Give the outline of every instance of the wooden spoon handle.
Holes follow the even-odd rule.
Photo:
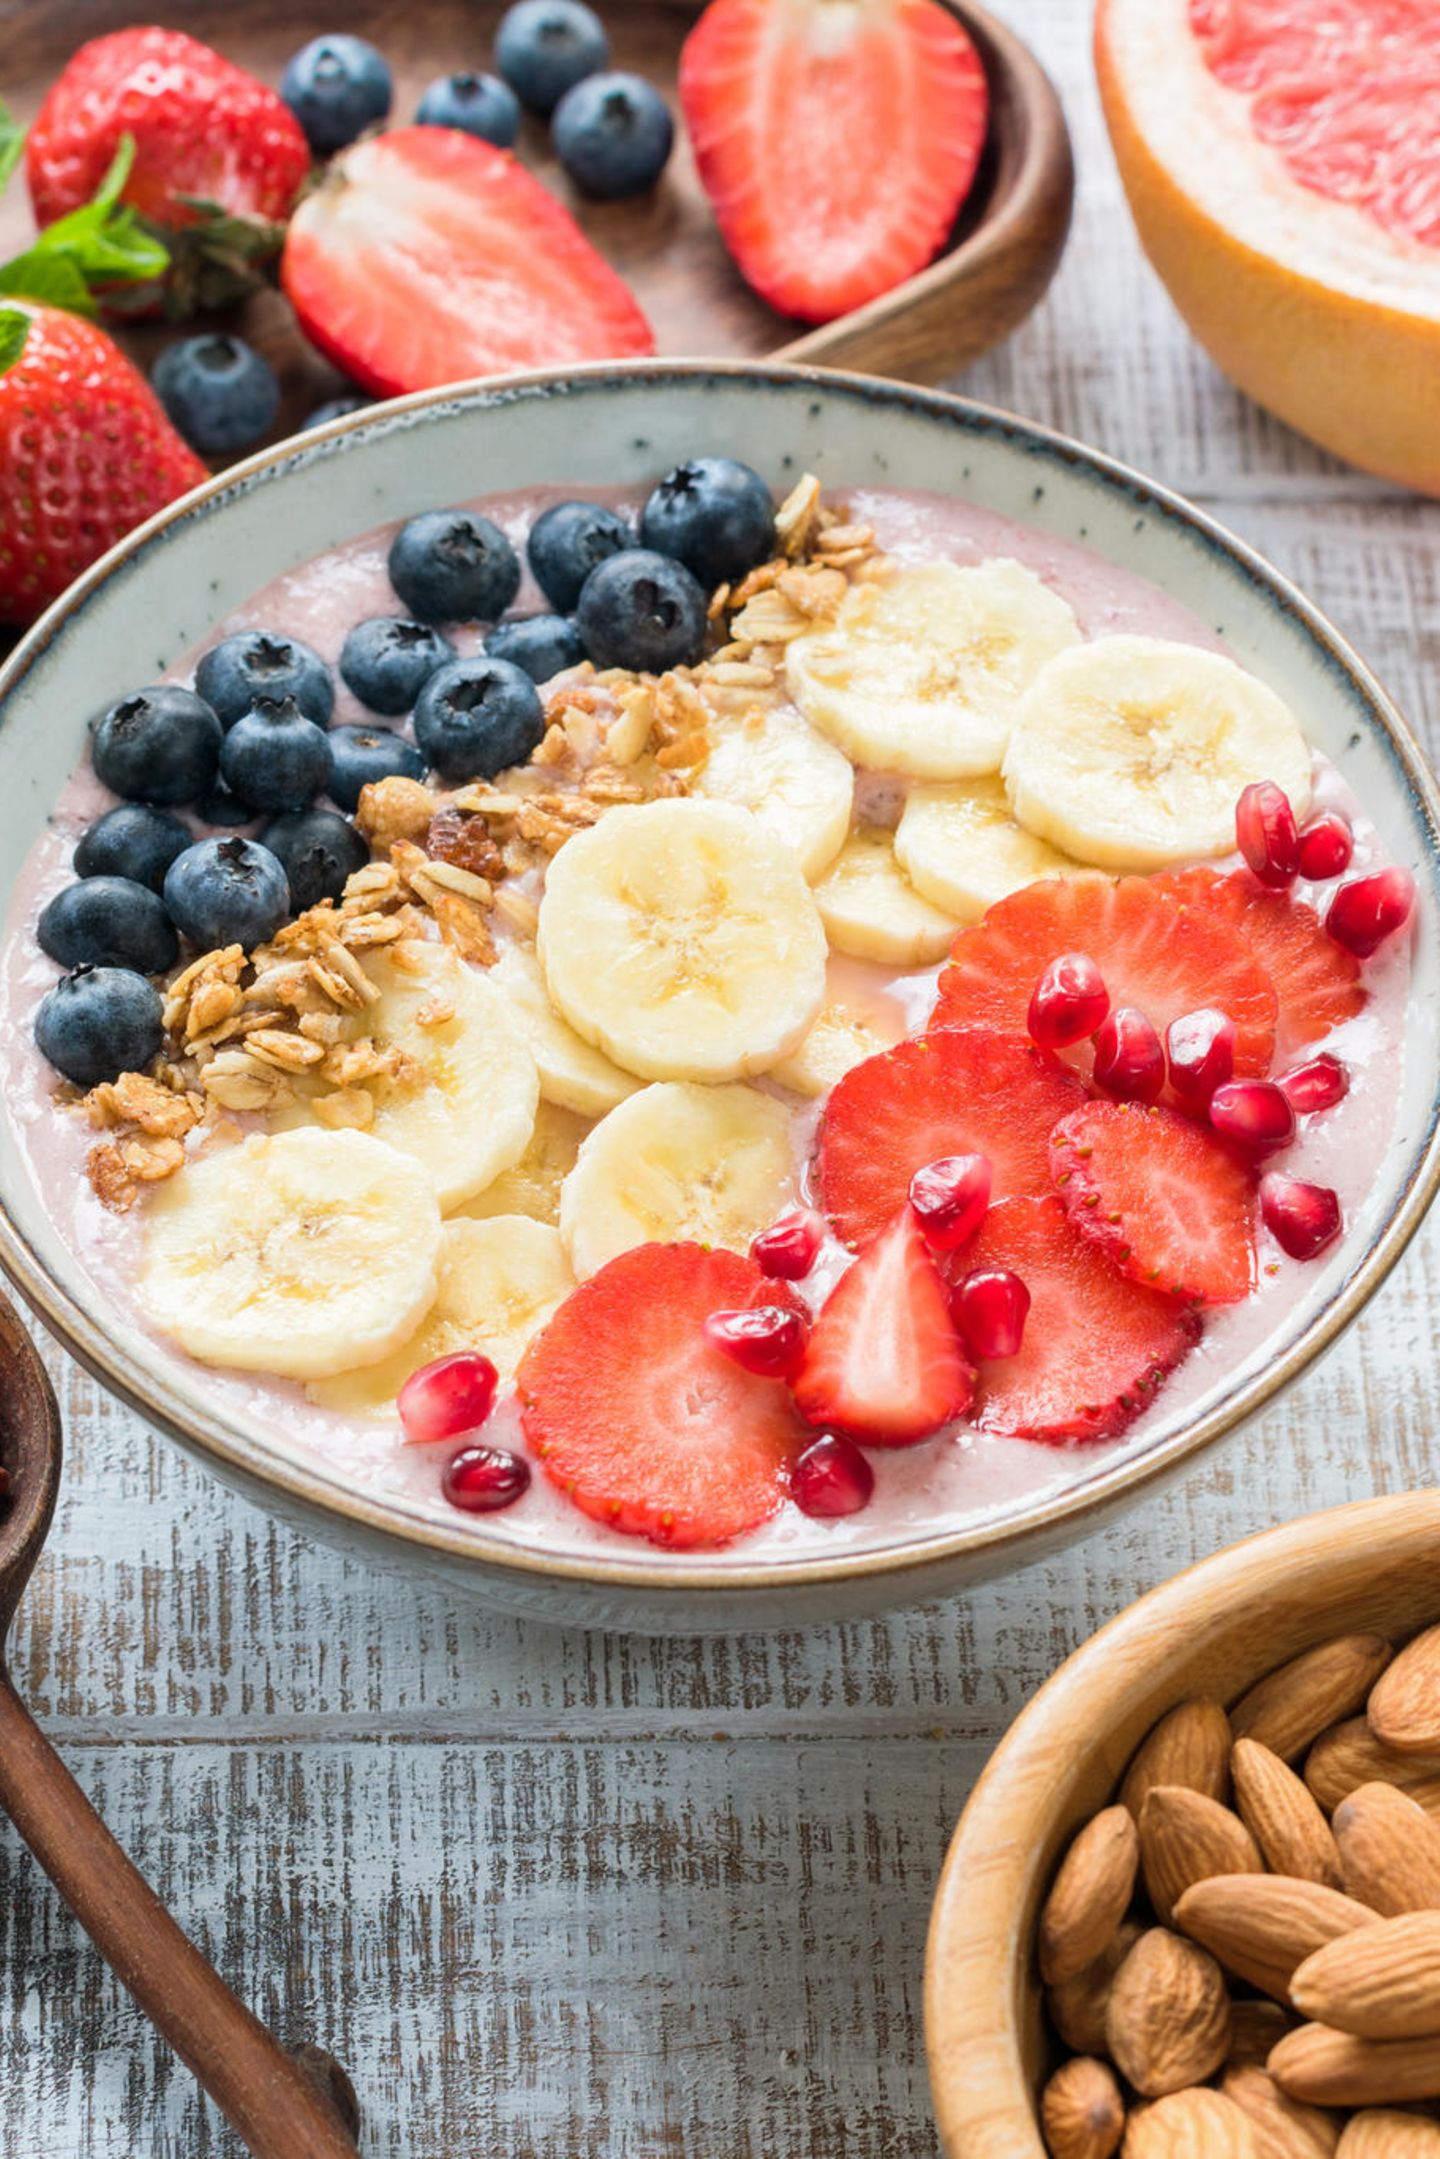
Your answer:
[[[234,1995],[173,1920],[98,1816],[0,1669],[0,1803],[105,1959],[258,2159],[356,2159],[357,2147],[330,2092],[349,2093],[344,2071],[313,2049],[298,2064]]]

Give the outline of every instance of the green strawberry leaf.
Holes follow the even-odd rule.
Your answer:
[[[118,201],[134,161],[134,138],[126,135],[93,201],[50,224],[20,256],[0,267],[0,292],[33,299],[83,314],[95,314],[94,289],[157,281],[169,265],[169,252],[130,207]],[[3,137],[0,133],[0,167],[4,159]]]
[[[28,335],[29,319],[23,311],[15,308],[0,308],[0,378],[22,358]]]
[[[0,99],[0,195],[3,193],[19,162],[24,150],[25,133],[13,120],[4,102]]]

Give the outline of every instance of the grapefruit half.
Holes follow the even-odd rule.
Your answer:
[[[1112,143],[1144,248],[1190,327],[1220,367],[1247,393],[1315,441],[1360,467],[1432,494],[1440,487],[1440,0],[1098,0],[1096,66]]]

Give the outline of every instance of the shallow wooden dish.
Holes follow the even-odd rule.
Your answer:
[[[594,242],[631,283],[655,328],[661,354],[699,357],[777,357],[858,368],[924,383],[946,378],[1011,333],[1036,305],[1058,265],[1068,231],[1074,184],[1070,142],[1059,100],[1039,64],[1014,34],[971,0],[946,0],[969,30],[984,60],[993,98],[990,136],[976,184],[946,253],[903,287],[834,323],[810,332],[772,311],[745,286],[721,243],[681,128],[669,170],[653,197],[628,204],[586,204],[577,197],[549,150],[546,124],[527,117],[517,153],[576,214]],[[366,34],[387,54],[397,80],[393,119],[408,121],[426,84],[439,74],[488,66],[499,0],[429,0],[406,11],[382,0],[349,0],[297,12],[275,0],[202,0],[138,7],[128,0],[0,0],[0,88],[18,120],[27,122],[79,43],[142,19],[172,25],[208,41],[273,84],[299,43],[327,29]],[[299,426],[316,403],[347,386],[300,336],[279,294],[264,292],[231,318],[278,366],[286,395],[273,440]],[[646,73],[672,100],[680,48],[698,9],[692,0],[601,0],[618,65]],[[0,260],[15,252],[30,228],[26,189],[18,177],[0,209]],[[167,336],[154,329],[125,334],[132,353],[147,366]]]
[[[1184,1698],[1202,1693],[1230,1702],[1267,1671],[1331,1635],[1351,1631],[1411,1634],[1440,1616],[1440,1489],[1335,1508],[1233,1546],[1141,1599],[1074,1653],[1022,1713],[993,1756],[954,1833],[934,1906],[927,1955],[925,2006],[930,2077],[942,2142],[949,2159],[1046,2159],[1034,2105],[1048,2065],[1033,1937],[1039,1907],[1061,1849],[1083,1821],[1109,1801],[1136,1746],[1158,1719]]]

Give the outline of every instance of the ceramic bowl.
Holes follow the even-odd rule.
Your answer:
[[[1161,1717],[1186,1698],[1201,1696],[1232,1702],[1265,1673],[1332,1636],[1353,1631],[1407,1637],[1440,1617],[1440,1491],[1433,1490],[1338,1507],[1232,1546],[1140,1599],[1071,1656],[1020,1715],[989,1762],[954,1833],[933,1910],[924,1983],[930,2082],[947,2159],[1047,2159],[1037,2117],[1037,2098],[1049,2068],[1034,1944],[1036,1921],[1058,1858],[1077,1828],[1111,1799],[1138,1744]]]
[[[218,1412],[195,1372],[136,1335],[95,1297],[25,1169],[9,1105],[0,1102],[0,1263],[51,1327],[104,1383],[270,1508],[406,1566],[424,1564],[515,1609],[566,1620],[667,1630],[807,1622],[929,1597],[1029,1560],[1141,1497],[1264,1404],[1333,1340],[1385,1278],[1420,1220],[1440,1175],[1436,1091],[1440,1059],[1440,803],[1415,742],[1378,685],[1314,607],[1243,545],[1162,488],[1061,436],[954,398],[860,378],[769,365],[653,363],[475,385],[384,405],[258,456],[194,493],[132,536],[73,588],[0,670],[0,737],[8,783],[0,794],[0,860],[12,878],[84,748],[86,725],[122,685],[151,680],[265,582],[355,533],[448,500],[536,484],[645,486],[681,456],[741,453],[780,488],[808,467],[833,487],[870,483],[936,489],[1083,544],[1122,568],[1143,573],[1224,634],[1232,651],[1288,699],[1374,817],[1387,852],[1417,875],[1421,919],[1396,1133],[1369,1195],[1336,1250],[1306,1273],[1302,1298],[1267,1340],[1135,1449],[1080,1468],[1075,1483],[968,1524],[833,1558],[822,1549],[758,1561],[744,1550],[690,1559],[635,1545],[571,1558],[520,1547],[468,1519],[455,1525],[354,1491],[342,1472],[300,1457],[271,1422]]]

